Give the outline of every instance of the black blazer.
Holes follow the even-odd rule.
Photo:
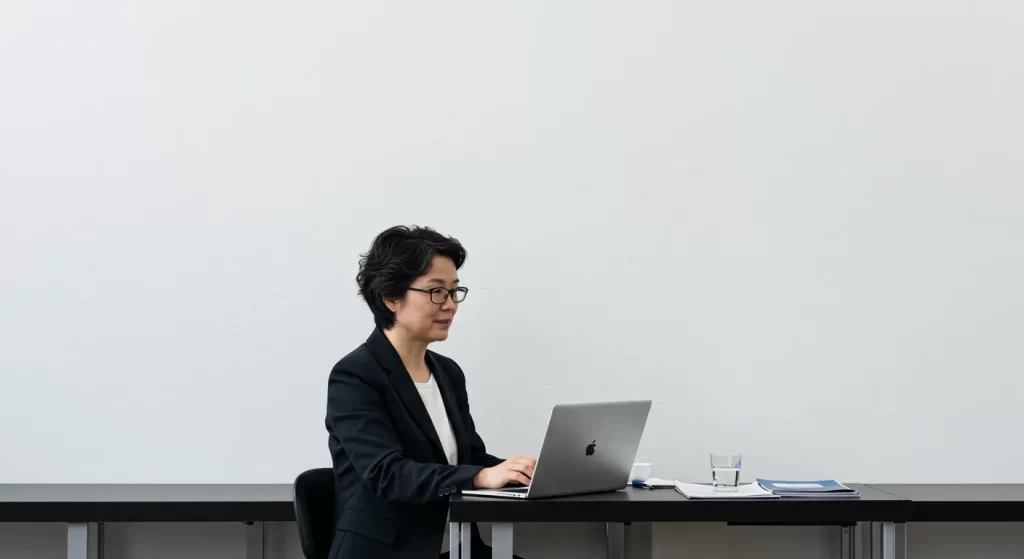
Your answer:
[[[499,464],[502,460],[487,453],[470,414],[464,374],[455,361],[428,350],[426,361],[438,385],[457,444],[459,464],[450,466],[426,409],[409,374],[387,337],[379,328],[361,345],[334,365],[329,381],[326,420],[336,488],[335,533],[329,559],[396,558],[438,559],[451,495],[472,486],[472,480],[479,470]],[[481,543],[475,525],[472,533],[476,546]]]

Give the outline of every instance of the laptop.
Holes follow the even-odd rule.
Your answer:
[[[463,490],[462,495],[523,499],[531,499],[614,491],[624,488],[628,483],[629,473],[633,464],[652,404],[650,400],[598,403],[554,405],[530,486],[510,487],[494,490]]]

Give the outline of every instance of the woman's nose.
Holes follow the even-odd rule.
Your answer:
[[[441,305],[441,310],[449,310],[453,309],[457,307],[457,303],[453,295],[449,294],[445,301]]]

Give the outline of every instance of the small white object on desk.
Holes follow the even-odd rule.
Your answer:
[[[666,480],[659,478],[655,478],[648,478],[642,481],[634,481],[632,486],[649,489],[672,488],[679,482],[672,480]]]
[[[779,499],[778,495],[766,490],[758,484],[744,484],[738,485],[736,489],[725,491],[716,489],[709,485],[689,483],[677,482],[674,489],[689,499]]]
[[[630,483],[637,481],[642,481],[648,479],[651,475],[652,467],[652,463],[634,463],[629,474],[629,479]]]

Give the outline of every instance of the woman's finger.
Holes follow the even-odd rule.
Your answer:
[[[531,467],[536,467],[536,460],[535,458],[523,455],[518,455],[512,459],[513,461],[529,465]]]
[[[515,477],[516,475],[515,480],[524,485],[530,485],[531,481],[530,479],[523,475],[516,472]]]
[[[523,474],[524,475],[531,476],[532,472],[526,465],[518,463],[514,463],[509,465],[509,469],[514,472]]]

